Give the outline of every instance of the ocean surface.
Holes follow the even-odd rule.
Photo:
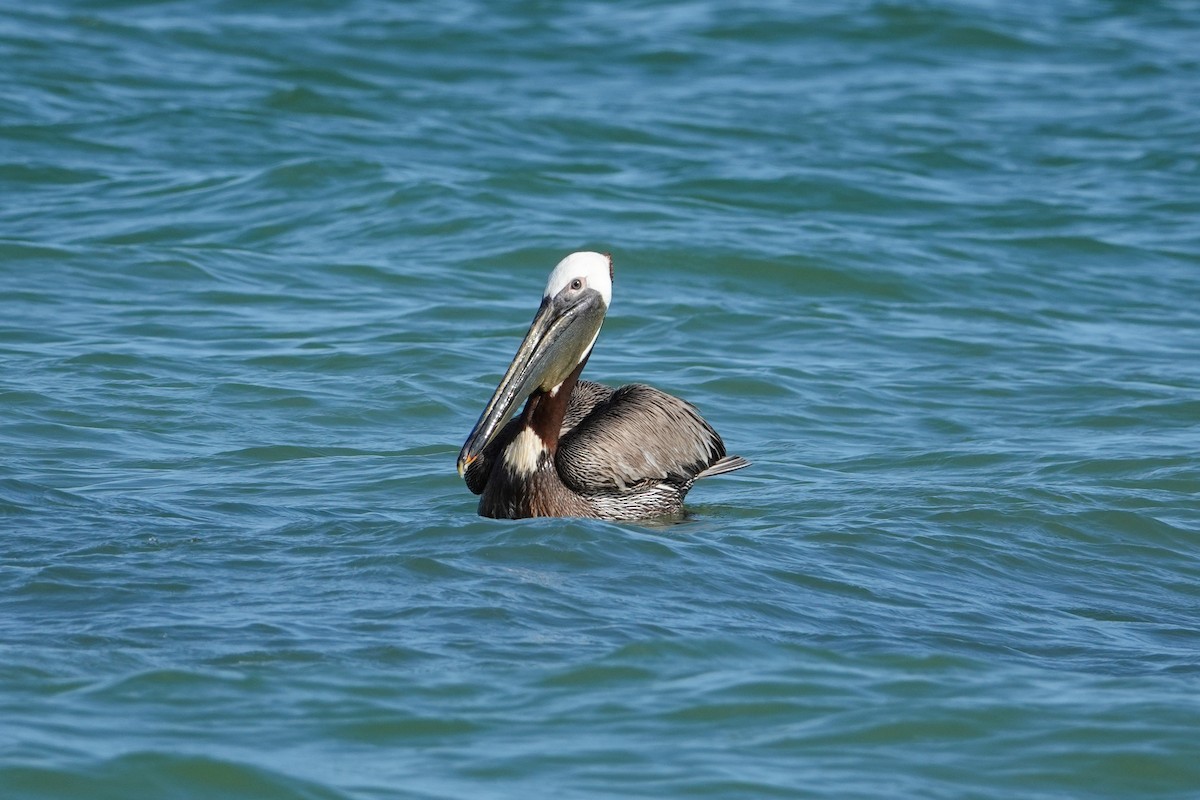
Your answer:
[[[0,798],[327,800],[486,798],[1197,798],[1200,787],[1200,4],[1187,0],[957,0],[506,2],[81,2],[3,3],[0,22]],[[455,472],[455,456],[530,322],[552,265],[580,248],[614,253],[614,303],[584,377],[608,383],[646,382],[691,400],[753,468],[698,484],[684,520],[621,524],[582,520],[487,521]]]

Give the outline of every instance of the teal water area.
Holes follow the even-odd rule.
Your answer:
[[[627,0],[612,3],[96,2],[7,5],[0,17],[0,684],[0,798],[50,798],[962,798],[1197,797],[1200,785],[1200,9],[1194,2],[859,0],[814,3]],[[617,267],[612,308],[584,377],[608,383],[647,382],[691,400],[753,468],[697,485],[682,523],[481,520],[454,458],[531,319],[550,268],[576,249],[611,250]]]

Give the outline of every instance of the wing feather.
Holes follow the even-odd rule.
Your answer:
[[[625,491],[647,480],[689,483],[712,463],[725,456],[725,447],[720,437],[691,404],[645,385],[635,384],[621,387],[597,402],[579,422],[561,438],[556,455],[556,467],[565,484],[578,492]]]
[[[577,383],[572,393],[560,432],[560,439],[577,426],[600,404],[609,401],[617,390],[612,387],[581,379]]]

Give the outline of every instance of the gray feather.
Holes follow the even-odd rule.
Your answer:
[[[740,456],[726,456],[717,460],[695,476],[696,481],[702,478],[717,476],[728,473],[750,466],[751,462]]]
[[[650,481],[690,486],[697,476],[725,455],[724,445],[720,437],[701,417],[691,404],[645,385],[622,386],[604,398],[600,392],[590,389],[586,400],[591,406],[575,426],[561,437],[555,461],[559,474],[566,485],[581,493],[608,491],[624,492]]]

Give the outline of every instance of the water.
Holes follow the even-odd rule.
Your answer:
[[[1179,797],[1200,792],[1200,234],[1200,7],[1190,2],[859,2],[377,3],[97,2],[7,6],[0,18],[0,453],[0,796],[16,798]],[[753,469],[698,485],[683,524],[480,520],[453,460],[531,317],[550,267],[575,249],[612,250],[617,266],[613,308],[585,376],[610,383],[643,380],[692,400]]]

